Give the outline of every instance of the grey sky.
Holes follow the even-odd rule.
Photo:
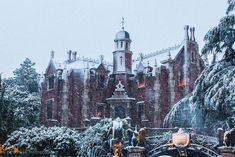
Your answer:
[[[91,57],[95,59],[99,58],[100,53],[104,55],[106,61],[112,61],[112,52],[114,49],[114,45],[113,41],[116,33],[120,30],[121,24],[121,17],[125,17],[125,28],[130,34],[132,41],[131,48],[136,58],[140,52],[144,53],[148,53],[180,43],[183,39],[183,28],[185,24],[196,27],[196,39],[199,43],[200,49],[203,45],[203,38],[208,29],[216,25],[221,17],[225,15],[225,10],[227,6],[226,1],[222,0],[127,0],[36,0],[0,0],[0,72],[4,73],[3,77],[7,77],[11,75],[13,70],[18,67],[21,62],[27,57],[36,62],[37,71],[40,73],[44,72],[49,61],[51,49],[55,51],[55,60],[62,61],[66,59],[66,53],[69,49],[78,51],[79,56]]]

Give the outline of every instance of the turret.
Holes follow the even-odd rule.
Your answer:
[[[122,30],[117,33],[114,41],[115,43],[115,50],[113,53],[113,73],[131,73],[132,69],[131,70],[132,64],[132,52],[130,51],[130,47],[131,41],[130,36],[128,32],[124,30],[124,26],[122,25]],[[121,23],[123,24],[124,22]]]

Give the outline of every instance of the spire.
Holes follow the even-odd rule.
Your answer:
[[[140,55],[140,61],[143,61],[144,57],[143,53],[138,54]]]
[[[100,62],[103,63],[104,59],[104,55],[100,55]]]
[[[54,59],[55,52],[53,50],[50,52],[51,58],[52,59]]]
[[[125,25],[124,17],[122,17],[121,25],[122,25],[121,29],[124,30],[124,23]]]

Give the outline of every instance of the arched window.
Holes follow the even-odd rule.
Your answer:
[[[54,88],[54,75],[48,77],[47,89],[50,90]]]
[[[52,99],[47,101],[46,102],[46,110],[47,112],[46,111],[47,115],[47,119],[52,119],[53,117],[53,100]]]

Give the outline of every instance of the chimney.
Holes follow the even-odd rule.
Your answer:
[[[71,55],[72,51],[70,49],[67,53],[68,58],[66,59],[69,61],[71,61]]]
[[[189,26],[187,25],[184,26],[185,35],[185,39],[183,40],[189,40],[189,37],[188,32]]]
[[[76,61],[77,57],[76,59],[77,52],[75,51],[73,52],[72,53],[72,60],[75,61]]]
[[[195,27],[192,27],[192,41],[195,41],[193,42],[197,41],[195,39]]]
[[[193,34],[193,30],[191,26],[190,28],[190,41],[192,41]]]

